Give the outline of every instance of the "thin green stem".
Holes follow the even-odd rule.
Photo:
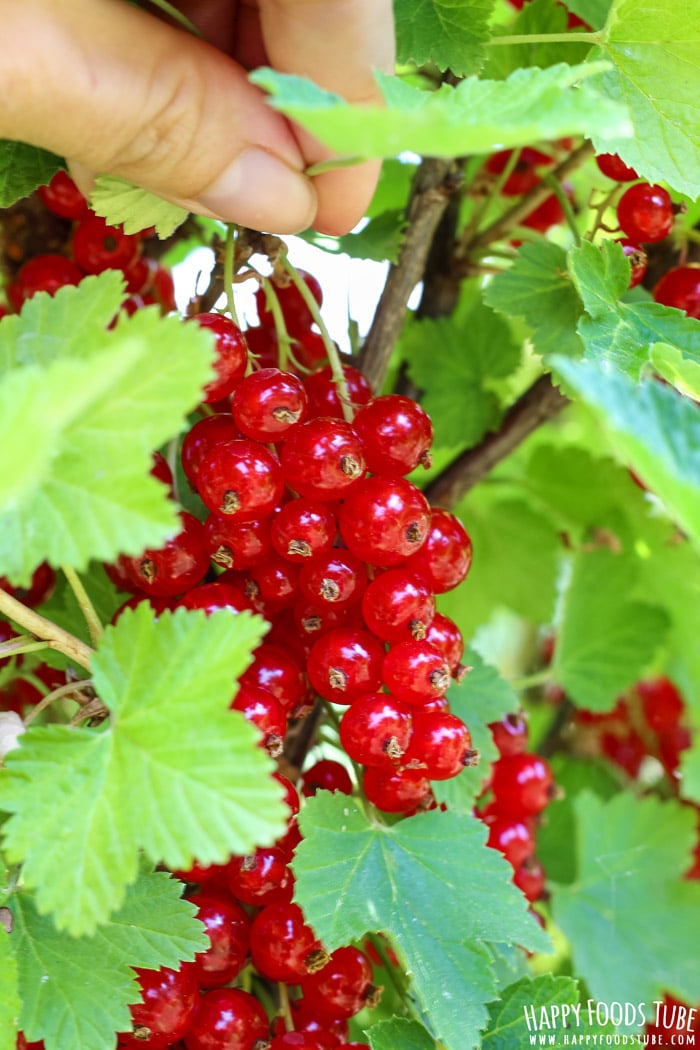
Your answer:
[[[521,149],[515,149],[511,153],[503,170],[492,185],[489,192],[475,208],[469,221],[462,234],[461,239],[463,243],[469,243],[481,224],[482,220],[489,210],[491,205],[500,195],[503,187],[515,168],[520,158]]]
[[[148,0],[152,5],[158,8],[170,17],[184,29],[195,36],[204,39],[204,35],[186,16],[167,0]]]
[[[67,696],[71,697],[82,706],[85,702],[78,701],[75,695],[81,688],[90,687],[93,685],[92,679],[85,679],[80,681],[68,683],[46,694],[39,703],[34,706],[24,719],[25,726],[29,725],[38,715],[51,704],[57,700]]]
[[[317,302],[311,290],[293,265],[289,262],[286,251],[280,251],[279,261],[302,297],[320,331],[343,414],[344,418],[347,422],[352,422],[354,415],[347,385],[338,349],[328,332]]]
[[[81,666],[90,669],[90,663],[94,650],[79,639],[20,602],[0,587],[0,613],[19,625],[36,638],[45,640],[51,648],[56,649]]]
[[[544,174],[541,180],[550,188],[560,204],[568,225],[572,232],[577,246],[581,245],[581,234],[576,221],[576,217],[570,200],[559,181],[549,174]]]
[[[313,177],[327,172],[359,165],[364,162],[365,158],[361,156],[350,156],[348,157],[337,157],[322,161],[312,165],[305,169],[304,174],[309,177]]]
[[[37,651],[48,648],[48,644],[44,641],[37,641],[33,639],[26,640],[25,636],[0,644],[0,660],[8,659],[21,654]]]
[[[235,246],[236,226],[233,224],[228,224],[226,230],[223,265],[224,275],[224,287],[227,304],[227,309],[230,316],[235,325],[240,329],[240,325],[238,320],[233,290],[235,267]]]
[[[591,241],[602,226],[604,214],[612,204],[619,192],[621,186],[617,185],[603,197],[599,204],[594,207],[589,203],[589,211],[592,212],[593,220],[591,225],[584,235],[584,239]]]
[[[91,640],[93,645],[97,645],[103,633],[104,629],[92,602],[79,577],[73,568],[63,565],[61,568],[77,601],[87,625]]]
[[[266,299],[266,305],[272,314],[278,342],[278,365],[281,371],[285,371],[292,340],[288,333],[284,317],[274,285],[269,278],[264,278],[263,283]]]
[[[527,676],[522,677],[510,683],[512,688],[517,691],[521,691],[545,684],[550,681],[552,677],[552,673],[550,668],[546,668]]]
[[[285,1029],[288,1033],[294,1030],[294,1021],[292,1015],[288,987],[284,982],[277,982],[278,995],[279,999],[279,1012],[284,1021]]]
[[[593,46],[603,44],[603,34],[599,32],[565,32],[561,33],[522,34],[495,36],[488,41],[489,46],[516,45],[524,44],[528,45],[536,43],[589,43]]]

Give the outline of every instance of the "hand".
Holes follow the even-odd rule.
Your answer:
[[[262,93],[247,81],[247,71],[262,64],[312,79],[353,102],[377,102],[379,97],[372,70],[391,71],[393,64],[392,0],[182,0],[176,5],[204,32],[207,43],[122,0],[0,0],[3,40],[0,65],[0,136],[32,143],[65,157],[75,180],[85,192],[97,172],[121,176],[192,211],[271,232],[290,233],[312,226],[331,235],[346,232],[360,219],[375,187],[378,165],[373,162],[308,178],[303,169],[331,155],[322,145],[267,106]]]

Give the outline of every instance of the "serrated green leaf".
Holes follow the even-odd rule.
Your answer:
[[[389,826],[370,821],[354,799],[322,793],[308,802],[299,817],[303,838],[295,853],[293,866],[297,881],[295,895],[315,931],[330,951],[368,932],[382,929],[397,946],[421,1008],[428,1014],[446,1050],[465,1050],[478,1044],[479,1032],[486,1019],[485,1003],[495,995],[495,981],[484,941],[515,943],[546,950],[547,938],[525,911],[526,903],[510,882],[508,865],[497,852],[484,846],[487,832],[483,823],[470,815],[432,811]]]
[[[522,317],[531,330],[533,346],[539,354],[555,353],[579,356],[582,350],[582,344],[576,329],[582,310],[577,294],[566,272],[566,252],[557,245],[543,240],[522,244],[513,266],[494,277],[485,288],[484,301],[497,312],[512,317]]]
[[[11,904],[15,925],[12,937],[19,973],[22,1028],[29,1040],[43,1039],[46,1050],[106,1050],[116,1046],[116,1032],[130,1030],[131,1020],[128,1005],[139,1001],[140,992],[131,967],[158,969],[161,965],[177,969],[181,960],[190,960],[207,945],[207,937],[194,915],[194,906],[179,897],[183,886],[165,873],[142,874],[128,890],[122,906],[94,936],[75,938],[57,930],[49,918],[40,915],[30,894],[24,891],[16,894]]]
[[[578,332],[585,347],[585,356],[602,364],[611,364],[637,379],[650,360],[652,344],[671,343],[686,359],[700,363],[700,322],[678,310],[653,302],[624,303],[619,301],[628,288],[629,265],[619,244],[613,240],[607,240],[597,246],[585,241],[569,251],[569,271],[580,296],[587,314],[579,321]]]
[[[475,801],[490,775],[490,766],[498,757],[498,752],[487,724],[501,720],[506,713],[518,711],[520,705],[518,697],[506,680],[502,678],[494,668],[485,663],[476,650],[467,650],[462,662],[471,669],[461,683],[451,685],[448,693],[451,711],[467,724],[472,738],[472,747],[479,751],[479,762],[477,766],[465,768],[458,776],[446,781],[434,782],[433,790],[438,802],[446,802],[450,810],[463,813],[472,813]]]
[[[509,375],[517,366],[521,351],[508,326],[490,309],[477,300],[451,317],[416,321],[405,329],[398,343],[399,352],[407,363],[410,377],[424,392],[422,403],[433,420],[436,447],[443,446],[473,445],[496,424],[500,414],[498,397],[488,389],[488,381]]]
[[[0,325],[0,367],[3,371],[17,365],[48,365],[57,359],[84,358],[96,352],[108,337],[107,328],[116,316],[125,296],[125,281],[120,271],[108,270],[101,274],[84,278],[79,285],[62,287],[53,295],[38,293],[25,303],[20,314],[7,316]]]
[[[386,106],[354,106],[308,81],[266,69],[256,70],[249,78],[272,95],[270,104],[305,127],[341,156],[390,157],[408,150],[421,154],[450,157],[473,153],[483,153],[584,132],[590,134],[595,126],[600,137],[627,135],[630,129],[624,105],[590,91],[584,93],[576,88],[581,79],[597,74],[597,66],[589,64],[573,67],[560,64],[544,70],[534,68],[515,71],[506,81],[491,81],[468,78],[454,88],[446,85],[430,94],[400,80],[376,74]]]
[[[184,209],[167,201],[135,185],[128,180],[110,175],[99,175],[96,180],[90,196],[90,204],[96,214],[106,219],[109,224],[115,226],[122,225],[126,234],[135,234],[154,226],[159,238],[164,239],[171,235],[185,220],[189,213]]]
[[[435,1050],[435,1041],[422,1025],[415,1021],[397,1017],[380,1022],[372,1026],[366,1033],[372,1050]]]
[[[337,237],[333,237],[308,230],[301,234],[302,239],[332,254],[345,254],[349,257],[384,262],[397,263],[404,236],[405,218],[403,209],[380,214],[367,222],[360,230]]]
[[[118,325],[85,360],[63,360],[62,356],[42,370],[26,368],[8,373],[0,386],[0,436],[8,438],[2,446],[0,480],[0,573],[22,582],[42,560],[83,569],[91,559],[111,560],[120,553],[138,554],[147,547],[157,547],[179,528],[175,505],[168,499],[164,486],[150,476],[152,450],[180,431],[211,373],[211,338],[199,326],[184,324],[175,317],[161,318],[156,310],[145,309]]]
[[[661,608],[634,600],[630,595],[638,579],[639,571],[634,557],[601,549],[575,555],[569,583],[562,602],[552,673],[553,677],[581,707],[600,712],[611,710],[621,692],[635,681],[652,661],[655,652],[663,641],[669,621]]]
[[[700,885],[681,880],[688,867],[695,836],[694,813],[674,802],[663,803],[651,796],[639,799],[623,792],[606,803],[585,791],[576,798],[578,879],[569,886],[554,886],[552,893],[553,918],[569,940],[577,973],[585,980],[594,998],[607,1002],[652,1003],[665,990],[687,1002],[696,1002],[700,996],[700,960],[697,953],[697,917],[700,904]]]
[[[115,627],[107,627],[91,665],[97,694],[110,709],[111,719],[96,731],[53,725],[31,728],[8,760],[4,783],[0,785],[0,808],[12,814],[4,829],[7,858],[22,863],[25,882],[36,890],[37,908],[53,914],[57,927],[78,935],[92,932],[123,901],[126,886],[136,877],[139,850],[172,868],[188,868],[195,857],[203,863],[221,863],[232,853],[247,853],[257,844],[270,843],[285,825],[279,786],[269,776],[271,761],[257,745],[256,730],[229,708],[235,680],[250,661],[250,653],[265,631],[264,621],[250,615],[165,613],[155,622],[152,611],[144,605],[123,614]]]
[[[18,1027],[21,1004],[19,995],[17,961],[14,954],[11,938],[6,931],[4,926],[0,921],[0,1050],[16,1050],[16,1035]]]
[[[545,1022],[544,1029],[570,1029],[580,1015],[577,1011],[579,995],[577,983],[572,978],[544,975],[533,979],[525,978],[506,988],[498,1002],[489,1007],[489,1024],[483,1035],[482,1047],[486,1050],[509,1050],[530,1045],[530,1033],[540,1031],[540,1022],[544,1014]]]
[[[39,187],[48,183],[59,168],[64,166],[61,158],[41,148],[24,143],[0,138],[0,208],[7,208],[19,200],[27,196]]]
[[[616,455],[631,468],[644,483],[665,505],[669,513],[687,533],[700,541],[700,408],[692,401],[679,395],[675,390],[650,379],[636,386],[625,375],[606,371],[597,363],[552,358],[551,363],[567,383],[592,410]]]
[[[457,77],[477,72],[483,64],[486,44],[490,37],[489,24],[495,0],[394,0],[394,7],[398,61],[404,63],[413,62],[419,65],[432,64],[443,70],[450,69]]]
[[[678,0],[659,6],[657,0],[613,0],[602,46],[591,54],[592,59],[609,59],[613,67],[584,87],[584,95],[592,86],[610,99],[623,101],[628,105],[634,131],[633,137],[603,140],[594,129],[590,135],[598,152],[616,152],[644,178],[651,182],[663,181],[694,199],[700,193],[700,25],[692,6]]]

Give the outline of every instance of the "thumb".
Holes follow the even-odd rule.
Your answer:
[[[245,71],[221,51],[119,0],[23,0],[22,4],[9,6],[3,18],[3,46],[0,52],[0,83],[12,89],[0,95],[0,135],[46,148],[67,158],[83,183],[85,171],[117,175],[189,209],[254,228],[286,233],[304,229],[313,222],[317,199],[311,181],[303,175],[304,159],[284,119],[266,106],[261,92],[248,82]]]

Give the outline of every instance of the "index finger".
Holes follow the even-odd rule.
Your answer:
[[[325,89],[340,95],[349,102],[360,104],[381,104],[381,95],[373,75],[374,71],[393,72],[395,56],[392,0],[259,0],[260,17],[265,46],[270,64],[277,70],[309,78]],[[321,232],[336,234],[346,232],[361,218],[372,196],[379,170],[379,162],[368,162],[360,166],[328,172],[314,178],[318,199],[318,210],[313,226]],[[334,154],[306,132],[297,128],[297,138],[308,165],[330,158]]]

